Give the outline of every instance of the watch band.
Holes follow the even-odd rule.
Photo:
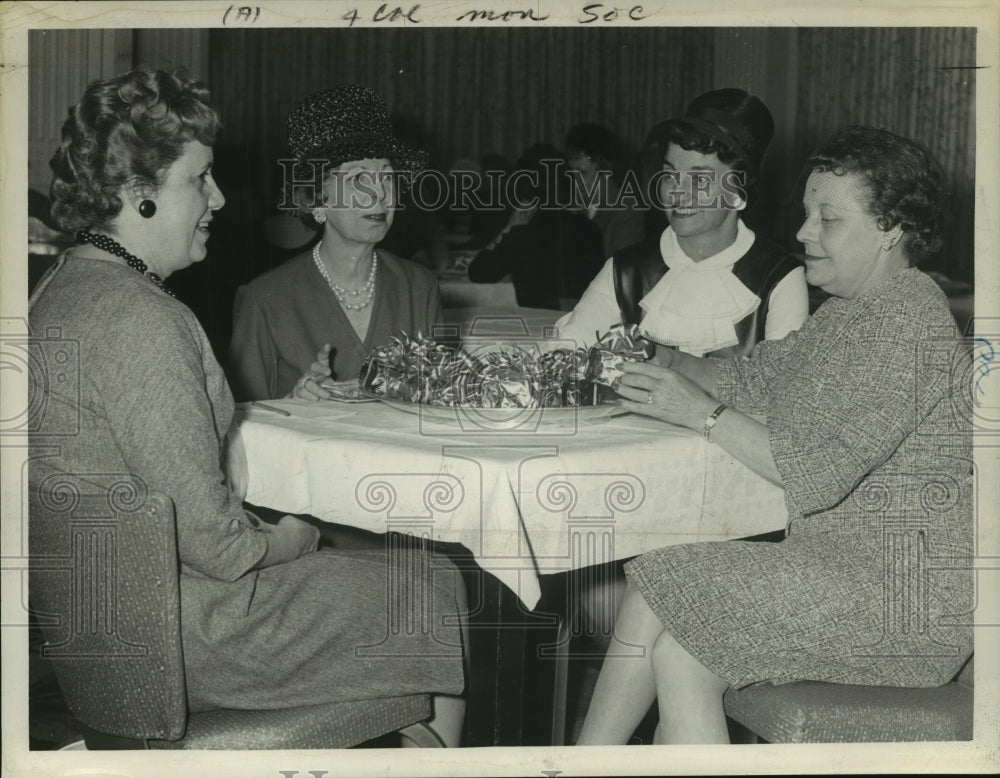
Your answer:
[[[722,402],[705,420],[703,430],[703,436],[707,441],[711,441],[710,434],[712,429],[713,429],[722,413],[726,410],[728,406]]]

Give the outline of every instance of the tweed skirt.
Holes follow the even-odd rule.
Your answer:
[[[461,585],[459,572],[445,556],[411,546],[399,550],[345,551],[322,549],[291,562],[256,571],[255,588],[245,613],[204,613],[196,623],[184,623],[184,647],[190,708],[194,710],[217,708],[266,709],[389,697],[418,693],[460,694],[464,687],[463,646],[457,618],[456,586]]]
[[[626,575],[668,631],[692,655],[713,672],[738,688],[761,681],[783,682],[812,680],[851,684],[918,687],[936,686],[949,682],[972,651],[972,630],[966,617],[972,606],[972,570],[928,570],[926,599],[921,603],[915,592],[904,593],[915,581],[893,581],[887,576],[882,543],[872,534],[816,533],[790,536],[780,543],[724,542],[677,545],[648,553],[626,564]],[[916,629],[921,613],[900,618],[900,606],[911,602],[925,614],[928,631],[922,634]]]

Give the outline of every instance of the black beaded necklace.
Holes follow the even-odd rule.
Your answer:
[[[129,267],[134,269],[148,278],[163,291],[172,297],[176,297],[173,291],[164,286],[163,280],[155,273],[149,270],[147,265],[140,259],[127,251],[124,247],[106,235],[81,230],[76,233],[77,244],[92,244],[97,248],[125,260]]]

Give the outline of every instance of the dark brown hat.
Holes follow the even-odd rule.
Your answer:
[[[773,117],[764,103],[758,98],[741,89],[733,88],[722,88],[702,94],[690,103],[683,116],[657,125],[650,134],[647,142],[660,144],[661,154],[665,153],[671,129],[675,127],[686,127],[708,138],[716,140],[732,151],[749,159],[754,166],[758,166],[773,135],[775,127]]]
[[[400,141],[393,134],[386,104],[374,90],[358,85],[349,85],[330,89],[311,95],[298,104],[288,117],[288,142],[291,153],[300,161],[311,159],[324,159],[334,166],[345,162],[369,158],[386,158],[397,171],[417,172],[426,166],[428,157],[426,153]]]

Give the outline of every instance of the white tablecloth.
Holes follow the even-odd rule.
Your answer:
[[[670,544],[744,537],[785,527],[784,493],[696,434],[646,417],[578,418],[563,411],[555,421],[528,415],[521,432],[493,429],[497,425],[463,417],[448,422],[402,411],[379,403],[355,404],[277,400],[267,404],[291,412],[288,417],[260,408],[239,406],[239,429],[247,457],[249,502],[289,513],[309,513],[321,519],[381,532],[393,530],[466,545],[481,567],[498,577],[532,609],[540,596],[538,574],[558,572],[630,556]]]

